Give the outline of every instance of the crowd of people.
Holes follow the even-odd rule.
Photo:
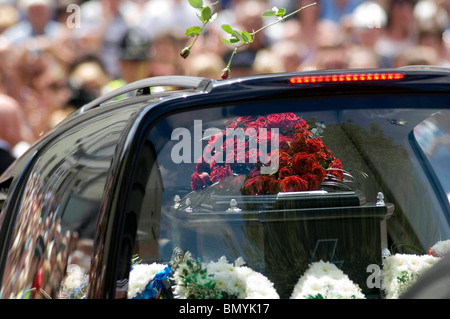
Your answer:
[[[427,65],[446,66],[450,64],[450,1],[438,0],[220,0],[216,20],[208,24],[187,59],[180,58],[180,51],[193,40],[184,34],[187,28],[201,24],[196,12],[186,0],[0,0],[0,148],[11,152],[12,156],[0,160],[3,167],[73,110],[101,95],[124,84],[147,77],[166,75],[194,75],[219,79],[233,48],[223,44],[219,37],[227,37],[220,25],[228,24],[239,30],[254,31],[271,22],[275,18],[263,18],[261,13],[274,8],[285,8],[288,13],[315,2],[314,6],[309,7],[259,33],[251,45],[241,49],[233,59],[231,66],[231,76],[303,70],[386,67],[395,67],[409,65]]]

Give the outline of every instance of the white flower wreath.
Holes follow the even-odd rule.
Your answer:
[[[334,264],[327,262],[319,261],[311,264],[309,269],[302,275],[294,288],[291,297],[291,299],[355,299],[363,299],[365,297],[358,285],[354,283],[339,269]]]

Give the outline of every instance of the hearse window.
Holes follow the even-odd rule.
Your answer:
[[[448,168],[448,162],[450,151],[450,110],[441,110],[420,123],[415,127],[413,132],[416,140],[429,162],[435,175],[444,189],[442,190],[450,203],[450,172]]]
[[[98,218],[108,173],[117,144],[126,121],[113,124],[107,118],[101,122],[86,122],[78,130],[67,131],[41,153],[34,164],[23,193],[11,243],[0,293],[2,298],[65,298],[85,298],[88,290],[87,280],[90,267],[93,242],[98,226]],[[104,123],[104,128],[98,123]]]
[[[394,97],[386,98],[325,99],[323,106],[317,101],[293,101],[239,105],[186,112],[169,116],[156,123],[148,133],[151,155],[145,162],[152,166],[145,169],[148,177],[138,217],[138,228],[134,255],[138,264],[131,270],[128,291],[128,298],[142,298],[148,290],[136,283],[147,267],[150,274],[158,273],[166,279],[159,293],[164,297],[194,298],[205,297],[204,293],[190,289],[188,283],[199,269],[214,273],[214,269],[234,269],[240,274],[259,277],[266,291],[243,288],[246,284],[235,282],[235,290],[215,272],[215,284],[223,288],[218,297],[276,297],[287,298],[296,297],[298,279],[313,265],[332,264],[350,278],[360,289],[353,298],[381,296],[380,285],[369,281],[372,267],[382,267],[383,255],[399,253],[425,253],[436,241],[449,238],[450,229],[439,201],[428,188],[426,173],[411,146],[408,136],[415,126],[439,110],[421,109],[418,100],[403,96],[398,100]],[[415,109],[395,109],[395,105],[416,105]],[[357,109],[362,105],[384,105],[380,108]],[[335,105],[346,106],[341,109],[334,109]]]

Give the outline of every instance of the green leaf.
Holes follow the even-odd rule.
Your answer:
[[[253,39],[250,33],[246,31],[242,31],[241,34],[245,41],[244,42],[248,44],[254,41],[253,40]]]
[[[193,8],[200,9],[203,7],[203,1],[201,0],[188,0],[189,3]]]
[[[272,10],[269,10],[265,12],[262,15],[262,17],[273,17],[278,15]]]
[[[211,10],[209,6],[205,6],[201,11],[201,17],[204,23],[207,23],[211,18],[212,14]]]
[[[281,17],[285,15],[286,13],[286,9],[282,8],[280,8],[276,14],[277,17]]]
[[[233,35],[230,39],[230,42],[233,44],[241,41],[234,36]]]
[[[202,32],[202,28],[198,26],[195,26],[188,28],[185,33],[185,35],[189,37],[193,37],[197,36]]]
[[[227,45],[230,45],[234,44],[230,41],[226,39],[221,37],[222,38],[220,38],[223,43]]]
[[[241,33],[240,31],[234,30],[233,31],[233,36],[237,38],[239,41],[244,42],[245,42],[244,38]]]
[[[283,17],[286,13],[286,9],[282,8],[281,8],[276,11],[272,10],[269,10],[263,13],[262,16],[263,17]]]
[[[232,35],[234,31],[232,27],[230,25],[226,24],[224,24],[223,26],[222,24],[222,29],[226,32]]]
[[[233,35],[230,41],[233,42],[233,37],[237,39],[239,41],[243,43],[248,44],[252,42],[253,40],[251,34],[246,31],[241,31],[233,30]],[[236,40],[235,42],[237,42]]]

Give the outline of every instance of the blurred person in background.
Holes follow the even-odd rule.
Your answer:
[[[61,24],[53,20],[52,18],[55,11],[55,2],[52,0],[19,0],[17,3],[20,11],[24,13],[24,18],[19,21],[14,25],[5,30],[3,33],[13,45],[17,45],[22,44],[28,40],[42,36],[46,38],[54,39],[58,37],[62,28]],[[38,46],[35,50],[39,50]]]
[[[302,43],[292,40],[284,40],[276,43],[271,47],[271,50],[274,54],[273,58],[277,60],[281,63],[283,71],[288,72],[292,72],[299,71],[301,67],[304,56],[306,55],[307,49]]]
[[[5,30],[14,25],[19,21],[20,17],[19,13],[15,6],[13,4],[7,3],[1,3],[0,1],[0,34],[4,32],[4,30]]]
[[[434,65],[450,67],[450,57],[447,50],[445,42],[445,31],[450,22],[449,19],[449,15],[442,1],[438,0],[422,0],[416,3],[414,10],[414,15],[418,29],[418,34],[417,45],[425,46],[432,48],[437,56],[435,63]]]
[[[308,69],[310,64],[313,64],[317,54],[318,47],[319,27],[321,6],[321,2],[317,2],[317,4],[313,6],[299,12],[296,17],[298,20],[300,29],[299,36],[296,40],[304,44],[307,51],[304,57],[304,63]],[[314,2],[315,1],[309,0],[298,0],[298,8],[303,7]]]
[[[395,58],[407,49],[413,47],[417,42],[417,26],[414,17],[414,6],[417,0],[389,0],[385,9],[388,16],[387,23],[383,31],[375,46],[376,51],[381,59],[381,67],[392,67],[394,63]]]
[[[317,45],[316,52],[312,59],[307,60],[302,63],[302,70],[313,70],[336,69],[343,69],[348,67],[348,62],[346,58],[347,43],[345,41],[346,39],[342,30],[341,25],[330,20],[319,20],[317,31]]]
[[[142,9],[141,21],[138,26],[147,31],[148,35],[152,41],[159,34],[174,32],[184,35],[185,30],[192,26],[201,26],[201,22],[196,15],[197,13],[195,9],[191,7],[191,6],[187,0],[148,0],[144,5]]]
[[[353,14],[354,9],[364,0],[320,0],[321,5],[320,16],[321,21],[325,19],[330,20],[336,23],[341,23],[341,21],[345,16]]]
[[[383,7],[374,1],[366,1],[356,7],[351,16],[350,21],[351,24],[350,37],[349,41],[353,44],[360,45],[374,50],[376,44],[380,37],[387,23],[387,15]]]
[[[233,8],[235,19],[233,27],[238,30],[243,30],[250,32],[258,30],[265,25],[262,16],[262,12],[266,11],[267,9],[264,1],[252,0],[247,1],[238,1]],[[243,46],[234,57],[231,63],[231,76],[235,77],[253,74],[253,65],[258,51],[268,48],[269,44],[269,40],[267,36],[264,32],[260,32],[255,36],[253,41],[250,46]],[[227,64],[232,54],[234,48],[229,48],[223,55],[224,64]]]
[[[151,38],[150,59],[151,57],[147,76],[151,77],[156,76],[172,75],[177,74],[182,74],[184,66],[190,63],[190,59],[181,59],[179,53],[185,42],[184,31],[182,34],[172,30],[168,30],[166,31],[162,31]],[[195,49],[199,51],[199,48]],[[206,48],[205,51],[209,51]]]
[[[399,67],[415,65],[437,65],[439,58],[436,52],[433,48],[429,46],[419,45],[415,45],[406,49],[394,58],[393,63],[393,67]]]
[[[194,55],[190,58],[190,62],[186,66],[185,74],[190,76],[194,76],[203,77],[214,79],[220,79],[222,70],[225,66],[223,60],[219,54],[212,52],[207,52]]]
[[[120,77],[114,79],[105,86],[102,90],[102,94],[108,93],[128,83],[130,83],[147,78],[148,76],[150,57],[150,39],[141,29],[134,27],[136,28],[131,28],[127,31],[119,45],[119,71]]]
[[[31,135],[23,120],[23,116],[21,108],[17,102],[12,98],[4,94],[0,94],[0,174],[2,174],[12,162],[24,152],[29,146],[32,141]]]
[[[81,28],[75,30],[78,38],[82,39],[84,46],[83,50],[86,52],[98,52],[99,56],[104,64],[109,76],[115,78],[120,76],[120,72],[118,63],[120,51],[120,43],[131,25],[138,22],[135,20],[136,6],[133,1],[125,0],[89,0],[81,4]]]
[[[68,76],[69,86],[71,90],[71,96],[67,104],[69,108],[75,110],[97,98],[101,95],[102,88],[110,81],[106,70],[100,58],[96,54],[90,53],[86,53],[77,57],[69,67]]]

